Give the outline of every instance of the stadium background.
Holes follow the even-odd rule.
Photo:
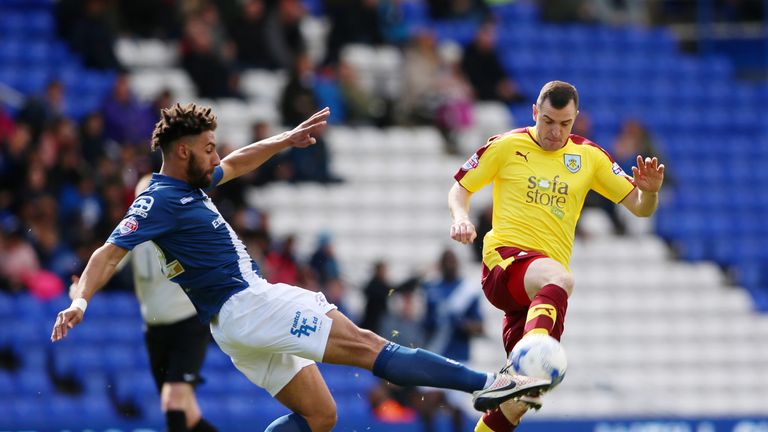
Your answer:
[[[564,340],[571,364],[568,377],[540,413],[527,417],[521,431],[767,431],[768,423],[768,265],[766,212],[768,208],[768,120],[761,108],[768,95],[767,1],[449,1],[387,0],[355,2],[310,0],[218,1],[0,0],[0,318],[0,430],[162,430],[162,420],[141,339],[141,323],[128,272],[122,273],[92,302],[85,322],[65,342],[52,346],[48,340],[55,313],[70,302],[63,293],[70,274],[78,273],[129,205],[135,181],[159,162],[148,151],[147,139],[159,108],[177,100],[212,104],[219,116],[218,140],[231,148],[294,124],[308,110],[330,104],[334,123],[317,149],[281,154],[272,165],[216,193],[216,201],[271,279],[290,281],[322,291],[360,321],[365,287],[377,259],[387,263],[392,287],[417,274],[429,279],[441,250],[449,246],[460,256],[464,277],[477,281],[478,265],[471,249],[449,245],[445,200],[453,172],[491,134],[530,123],[530,104],[542,84],[554,78],[573,82],[581,92],[582,133],[613,152],[653,148],[670,170],[660,209],[652,220],[634,220],[595,199],[582,217],[573,262],[577,283]],[[198,395],[205,414],[223,430],[260,430],[285,410],[237,373],[225,356],[212,344]],[[368,394],[380,384],[365,371],[322,366],[339,407],[339,430],[422,430],[413,413],[372,411]],[[512,92],[484,91],[468,79],[460,59],[488,19],[496,23],[495,51]],[[472,342],[472,365],[494,371],[501,364],[498,314],[485,307],[485,336]],[[474,216],[481,220],[490,200],[482,193],[473,203]],[[438,430],[450,430],[448,417],[439,415]],[[470,412],[464,425],[470,431],[476,417]]]

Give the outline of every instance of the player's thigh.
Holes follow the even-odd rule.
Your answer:
[[[203,381],[200,373],[210,341],[210,332],[208,326],[199,321],[196,315],[173,325],[172,330],[173,340],[169,344],[167,363],[167,373],[165,378],[166,382],[176,383],[181,382],[194,386]]]
[[[332,396],[316,364],[311,364],[300,370],[275,396],[277,400],[294,412],[304,417],[312,424],[316,422],[325,423],[335,423],[336,417],[336,406]]]
[[[387,343],[385,339],[370,331],[359,327],[337,310],[332,310],[327,314],[333,321],[331,331],[322,362],[355,366],[371,370],[379,353]]]
[[[144,335],[145,345],[147,351],[151,372],[159,394],[162,390],[162,387],[165,382],[169,367],[169,342],[163,327],[155,326],[148,326]]]
[[[218,315],[211,323],[211,333],[218,344],[225,352],[230,353],[230,347],[257,352],[294,355],[317,361],[322,360],[326,345],[331,332],[332,320],[326,313],[337,308],[328,303],[323,294],[285,284],[269,284],[264,281],[265,286],[245,290],[232,296],[222,307]]]
[[[570,295],[573,289],[574,281],[572,273],[556,260],[548,257],[543,257],[533,261],[529,264],[524,277],[524,283],[526,292],[532,299],[545,285],[552,284],[560,286]]]

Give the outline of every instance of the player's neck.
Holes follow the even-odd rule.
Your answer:
[[[176,167],[171,164],[164,162],[161,167],[159,174],[180,180],[189,183],[186,175],[186,170],[180,167]]]

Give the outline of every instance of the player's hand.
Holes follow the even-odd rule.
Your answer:
[[[68,294],[71,300],[74,300],[75,298],[77,286],[78,286],[79,278],[77,275],[72,275],[71,279],[72,281],[71,285],[69,287]]]
[[[316,138],[312,136],[320,133],[327,125],[327,120],[330,115],[330,109],[325,107],[287,133],[286,137],[291,146],[295,147],[304,148],[316,143]]]
[[[659,164],[656,157],[651,158],[647,156],[644,160],[639,154],[636,159],[637,165],[632,167],[632,171],[635,183],[636,186],[643,192],[657,193],[660,189],[663,182],[665,168],[663,164]]]
[[[460,220],[452,224],[450,231],[451,238],[463,244],[469,244],[473,242],[477,236],[476,230],[474,226],[471,221],[467,220]]]
[[[79,308],[74,306],[71,306],[58,313],[51,335],[51,341],[55,342],[64,338],[67,334],[69,330],[82,321],[85,312]]]

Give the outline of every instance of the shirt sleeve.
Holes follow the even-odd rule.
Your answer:
[[[145,193],[138,196],[131,205],[123,219],[112,232],[107,242],[131,251],[136,245],[159,237],[175,229],[175,219],[172,212],[168,207],[168,203],[162,199],[162,196],[153,196]]]
[[[206,192],[211,190],[217,186],[223,177],[223,170],[221,166],[220,165],[215,167],[212,177],[211,184],[206,188],[205,189]]]
[[[501,156],[500,144],[494,140],[490,140],[490,142],[473,154],[457,172],[454,176],[454,179],[470,192],[476,192],[493,181],[497,174],[501,163]]]
[[[618,163],[613,160],[607,152],[601,148],[595,148],[594,154],[595,164],[595,171],[592,182],[591,188],[597,192],[615,203],[621,202],[635,187],[632,178],[625,173]]]

